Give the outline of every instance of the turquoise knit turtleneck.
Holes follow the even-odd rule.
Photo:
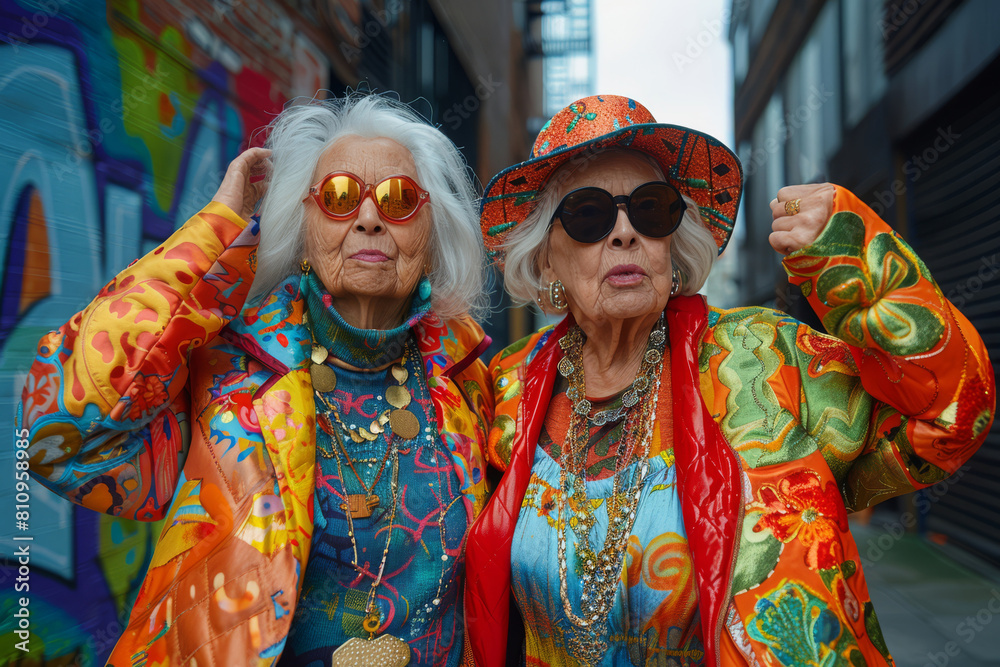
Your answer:
[[[425,276],[420,281],[411,299],[408,316],[398,327],[386,330],[357,328],[347,323],[333,306],[332,297],[315,274],[312,272],[303,276],[300,287],[307,304],[311,327],[316,341],[325,347],[336,357],[358,368],[378,368],[398,359],[402,354],[404,344],[414,325],[431,309],[431,288],[429,279]]]

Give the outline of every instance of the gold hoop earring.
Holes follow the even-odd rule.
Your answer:
[[[549,302],[555,310],[560,312],[565,311],[568,307],[568,303],[564,286],[559,279],[549,283],[548,290]]]
[[[674,296],[678,294],[681,288],[680,274],[675,267],[672,272],[672,284],[670,292],[670,296]]]
[[[302,259],[300,263],[300,270],[303,275],[308,275],[311,271],[311,266],[308,259]]]

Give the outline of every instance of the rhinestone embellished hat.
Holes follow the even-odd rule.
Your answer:
[[[503,262],[502,247],[509,232],[527,217],[553,172],[567,162],[584,163],[603,149],[623,148],[641,151],[657,161],[669,182],[699,205],[703,224],[712,234],[721,254],[730,238],[742,194],[743,174],[741,163],[733,151],[711,136],[686,127],[657,123],[649,111],[635,100],[615,95],[597,95],[578,100],[557,113],[543,127],[535,141],[528,160],[501,171],[488,183],[481,205],[481,225],[485,245],[490,257],[499,264]]]

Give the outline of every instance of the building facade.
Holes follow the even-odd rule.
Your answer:
[[[775,305],[818,327],[801,295],[789,292],[779,256],[768,246],[771,218],[768,203],[785,184],[831,181],[851,189],[901,234],[925,262],[945,293],[980,331],[995,363],[1000,357],[1000,156],[1000,94],[995,82],[1000,74],[1000,4],[987,0],[733,0],[729,35],[734,51],[735,136],[747,176],[743,221],[747,228],[741,249],[740,300],[746,304]],[[995,480],[1000,478],[1000,429],[995,425],[982,449],[961,472],[961,483],[932,488],[916,499],[926,526],[992,563],[1000,563],[1000,499],[995,492]]]
[[[212,198],[231,159],[249,145],[261,143],[260,129],[289,102],[360,88],[396,92],[457,142],[480,181],[528,154],[527,118],[541,115],[541,80],[523,53],[524,3],[501,0],[274,0],[0,0],[0,184],[0,404],[9,439],[19,395],[39,337],[64,323],[129,262],[154,247]],[[0,637],[15,638],[20,597],[30,599],[30,652],[24,653],[11,641],[0,645],[0,664],[102,664],[120,635],[161,525],[119,520],[77,508],[32,482],[21,503],[13,485],[14,447],[0,447],[0,498],[10,510],[0,531]],[[22,542],[12,542],[15,503],[28,505]],[[507,321],[491,322],[491,334],[501,343],[508,338]],[[30,544],[29,574],[22,576],[18,547]]]

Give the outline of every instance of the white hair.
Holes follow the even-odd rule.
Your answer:
[[[549,289],[542,281],[540,261],[550,237],[551,221],[561,200],[559,184],[565,180],[565,175],[558,177],[554,174],[538,196],[534,207],[524,220],[510,232],[503,246],[505,253],[504,276],[505,289],[516,302],[521,304],[534,302],[540,291]],[[679,227],[671,236],[671,262],[680,275],[680,295],[694,295],[703,287],[718,255],[718,248],[711,233],[705,226],[698,204],[686,195],[682,195],[687,207]],[[660,166],[643,152],[628,151],[645,157],[654,168],[659,179],[666,180]],[[566,167],[574,170],[580,166],[567,163]],[[624,150],[615,148],[609,150]]]
[[[383,95],[350,93],[345,96],[286,108],[270,125],[265,147],[271,150],[268,188],[260,207],[261,235],[256,275],[248,299],[253,302],[270,293],[287,276],[299,273],[304,247],[305,198],[312,181],[314,170],[324,151],[345,136],[391,139],[409,150],[417,169],[416,180],[430,195],[429,205],[432,212],[431,265],[432,308],[444,319],[466,314],[481,315],[485,309],[485,258],[475,204],[476,196],[468,167],[455,145],[442,133],[401,102]]]

